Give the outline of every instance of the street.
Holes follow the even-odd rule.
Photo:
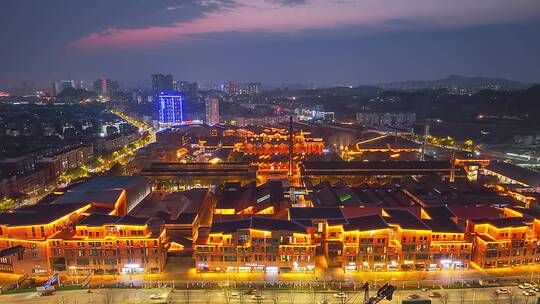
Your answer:
[[[254,299],[252,295],[243,295],[241,291],[237,292],[231,289],[213,290],[176,290],[172,293],[170,289],[100,289],[88,294],[87,290],[61,291],[51,296],[40,296],[34,292],[0,296],[0,303],[29,303],[66,304],[133,303],[223,303],[227,304],[242,303],[308,303],[312,304],[325,302],[330,303],[363,303],[364,294],[362,290],[351,292],[344,292],[341,298],[337,291],[305,291],[283,290],[266,290],[258,292],[262,297]],[[379,303],[400,303],[410,295],[415,293],[421,299],[427,299],[436,290],[442,297],[432,299],[432,303],[486,303],[499,304],[536,303],[536,296],[523,296],[522,291],[516,287],[509,287],[510,294],[496,296],[495,292],[496,288],[464,289],[433,289],[425,291],[415,290],[397,290],[391,301],[384,300]],[[160,299],[151,299],[151,295],[159,295]],[[375,291],[370,293],[373,297]]]

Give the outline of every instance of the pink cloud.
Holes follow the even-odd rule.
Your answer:
[[[156,46],[169,43],[177,43],[195,35],[229,32],[253,32],[292,33],[312,29],[335,28],[346,26],[365,25],[387,27],[385,21],[398,19],[425,22],[435,26],[461,26],[488,23],[510,22],[538,15],[539,0],[523,0],[509,4],[508,0],[339,0],[310,0],[306,4],[289,6],[281,4],[277,1],[261,0],[236,0],[236,5],[205,14],[188,22],[181,22],[166,26],[153,26],[145,28],[125,29],[112,28],[98,33],[92,33],[73,42],[71,46],[82,49]],[[180,8],[173,12],[181,12]]]

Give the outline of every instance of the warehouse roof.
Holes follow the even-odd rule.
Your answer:
[[[11,210],[0,214],[0,225],[13,226],[40,225],[49,224],[82,208],[90,205],[88,204],[78,203],[80,204],[38,204],[34,205]]]
[[[535,171],[534,171],[508,163],[498,161],[500,162],[491,162],[485,169],[495,173],[499,174],[523,184],[525,184],[530,187],[540,187],[540,173]]]

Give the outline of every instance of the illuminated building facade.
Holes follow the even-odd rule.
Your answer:
[[[540,213],[531,209],[519,207],[512,207],[508,208],[504,208],[504,218],[487,218],[470,220],[468,224],[468,228],[475,236],[475,244],[473,254],[473,261],[482,268],[507,267],[532,264],[540,262],[540,251],[538,247],[538,243],[540,230]]]
[[[385,113],[364,112],[356,113],[356,119],[357,123],[361,125],[373,127],[392,126],[401,127],[408,126],[412,126],[416,121],[416,113],[405,112]]]
[[[334,207],[319,207],[317,208],[290,208],[290,216],[292,220],[312,228],[317,246],[324,256],[329,266],[340,267],[346,272],[375,270],[380,271],[405,270],[434,270],[465,269],[469,267],[472,248],[472,241],[466,240],[465,230],[459,227],[452,219],[453,215],[450,210],[445,207],[437,207],[416,209],[404,208],[367,208],[368,210],[355,209],[360,212],[361,216],[347,217],[342,213],[345,209]]]
[[[87,210],[91,207],[91,204],[70,204],[62,205],[36,205],[17,209],[13,211],[0,214],[0,271],[9,273],[28,274],[33,274],[48,273],[52,271],[52,262],[50,259],[50,238],[54,235],[62,232],[62,229],[72,224]]]
[[[214,223],[211,227],[207,237],[200,237],[194,247],[195,264],[198,272],[263,272],[270,273],[293,272],[315,272],[315,245],[311,235],[306,227],[294,222],[283,220],[258,217],[253,217],[249,219]]]
[[[97,95],[108,96],[112,94],[117,93],[119,90],[119,83],[110,79],[100,78],[93,82],[93,88]]]
[[[160,123],[167,124],[172,124],[183,123],[184,121],[183,104],[184,98],[182,94],[171,92],[161,92],[158,96],[158,118]]]
[[[163,270],[165,259],[165,250],[159,231],[150,230],[147,218],[139,218],[128,216],[123,217],[93,213],[80,220],[75,226],[75,230],[68,233],[62,232],[48,238],[49,257],[53,271],[67,271],[79,274],[125,274],[148,273],[158,273]]]
[[[219,106],[219,100],[216,98],[209,98],[211,97],[205,99],[205,123],[211,126],[219,123],[220,121]]]

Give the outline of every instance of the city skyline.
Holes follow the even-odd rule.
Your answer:
[[[521,1],[508,7],[508,1],[464,1],[450,4],[445,2],[416,0],[410,5],[389,1],[274,1],[206,0],[202,1],[78,2],[49,1],[3,2],[0,6],[2,12],[11,12],[1,19],[10,30],[0,33],[5,46],[0,52],[3,73],[0,77],[0,89],[5,90],[25,83],[43,86],[62,79],[93,80],[99,77],[114,79],[128,85],[149,84],[148,75],[155,73],[174,74],[175,78],[194,81],[223,82],[233,79],[239,82],[259,81],[266,84],[302,83],[320,85],[349,85],[374,84],[397,81],[439,79],[451,74],[474,76],[501,77],[528,83],[538,82],[540,78],[539,42],[532,38],[540,27],[540,4],[536,1]],[[22,15],[28,17],[28,22],[19,22]]]

